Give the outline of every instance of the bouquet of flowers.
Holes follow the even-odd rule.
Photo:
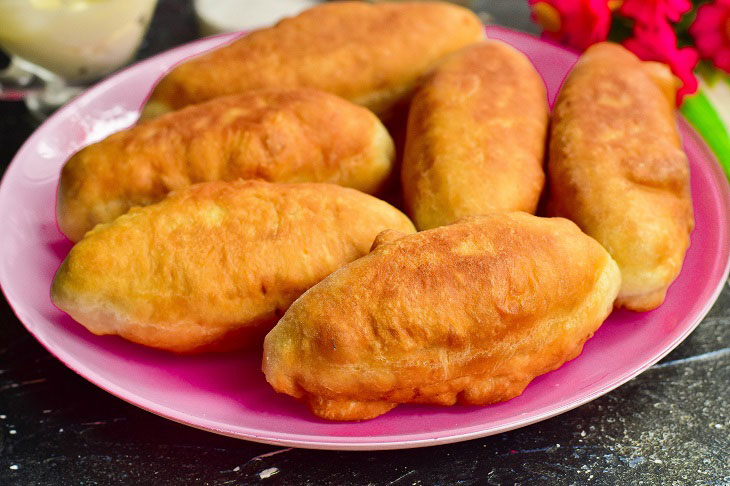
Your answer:
[[[529,0],[533,19],[543,28],[543,36],[580,51],[597,42],[609,40],[621,43],[643,60],[659,61],[668,65],[682,84],[677,93],[677,102],[685,116],[703,136],[718,157],[726,172],[730,175],[730,70],[730,0]]]

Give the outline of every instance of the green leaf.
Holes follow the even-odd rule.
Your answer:
[[[609,32],[608,38],[611,40],[619,43],[631,37],[633,32],[634,20],[629,18],[614,14],[612,18],[611,26]]]
[[[685,98],[684,102],[681,107],[681,112],[700,134],[715,154],[722,167],[730,180],[730,137],[727,130],[722,121],[705,95],[701,91],[694,96]]]

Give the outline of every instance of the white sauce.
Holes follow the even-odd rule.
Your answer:
[[[315,5],[320,2],[313,0],[195,0],[195,8],[200,26],[201,34],[208,35],[224,32],[231,32],[269,26],[286,17],[294,16],[302,11]]]
[[[147,28],[157,0],[0,0],[0,47],[8,52],[59,75],[72,82],[96,79],[127,63],[134,54]]]

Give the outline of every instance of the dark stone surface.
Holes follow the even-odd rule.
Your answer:
[[[546,421],[508,433],[451,445],[403,451],[363,452],[330,452],[281,448],[221,437],[167,421],[123,402],[81,379],[48,354],[10,315],[4,302],[1,313],[7,318],[0,335],[0,484],[36,485],[57,484],[301,484],[324,485],[359,484],[506,484],[517,483],[572,484],[730,484],[730,414],[728,384],[730,380],[730,338],[728,334],[730,291],[728,286],[706,321],[675,351],[676,359],[664,361],[617,390],[575,410]]]
[[[730,485],[730,296],[730,285],[726,285],[712,311],[688,339],[656,366],[611,393],[581,407],[544,422],[496,436],[451,445],[402,451],[364,452],[326,452],[275,447],[217,436],[168,421],[121,401],[77,376],[43,349],[18,322],[3,299],[0,306],[0,485],[96,485],[227,484],[318,485],[368,484],[380,485],[601,484]],[[190,3],[167,0],[160,3],[154,26],[140,56],[145,56],[194,37]],[[0,159],[3,169],[35,125],[21,103],[0,103]],[[499,22],[525,26],[525,7],[516,6],[513,19],[506,1],[476,2],[476,7],[487,6]]]

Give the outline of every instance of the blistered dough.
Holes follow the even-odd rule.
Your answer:
[[[682,149],[674,115],[674,80],[667,66],[643,62],[619,44],[601,43],[589,48],[569,75],[557,98],[553,115],[548,171],[549,177],[548,213],[572,219],[584,232],[601,242],[621,268],[622,284],[616,305],[638,311],[646,311],[661,305],[669,286],[680,272],[694,224],[689,185],[688,161]]]
[[[367,253],[376,235],[384,229],[413,232],[414,228],[405,215],[386,203],[355,190],[327,184],[276,184],[254,181],[202,183],[176,192],[157,204],[134,209],[109,224],[99,225],[74,246],[60,267],[53,281],[51,296],[54,303],[95,334],[115,334],[144,345],[183,353],[235,349],[258,343],[298,296],[339,267]]]
[[[132,207],[157,202],[169,192],[198,182],[255,178],[273,182],[327,182],[354,188],[370,193],[378,191],[391,173],[394,159],[394,144],[385,128],[370,111],[330,94],[310,89],[266,89],[220,98],[184,109],[116,133],[79,151],[65,164],[60,177],[57,211],[59,227],[72,241],[77,241],[96,224],[109,222]]]
[[[406,143],[402,168],[402,186],[407,211],[420,231],[450,223],[467,216],[509,211],[522,211],[534,213],[544,184],[543,160],[549,113],[544,82],[525,55],[501,41],[489,40],[468,47],[450,56],[437,67],[415,94],[410,107]]]
[[[236,40],[230,44],[178,65],[158,83],[143,111],[143,117],[147,118],[219,96],[265,87],[311,87],[331,92],[368,108],[381,116],[387,116],[394,106],[408,96],[421,77],[443,56],[484,37],[484,27],[474,13],[462,7],[442,2],[411,2],[370,4],[366,2],[325,2],[271,27],[255,31]]]
[[[402,403],[485,405],[517,397],[534,377],[557,368],[580,353],[583,346],[610,313],[620,284],[619,270],[607,252],[596,241],[582,233],[575,224],[561,218],[543,219],[525,213],[506,213],[477,217],[408,236],[390,231],[380,235],[371,253],[339,269],[300,297],[265,338],[263,369],[273,389],[304,401],[316,416],[332,420],[356,420],[373,418]]]

